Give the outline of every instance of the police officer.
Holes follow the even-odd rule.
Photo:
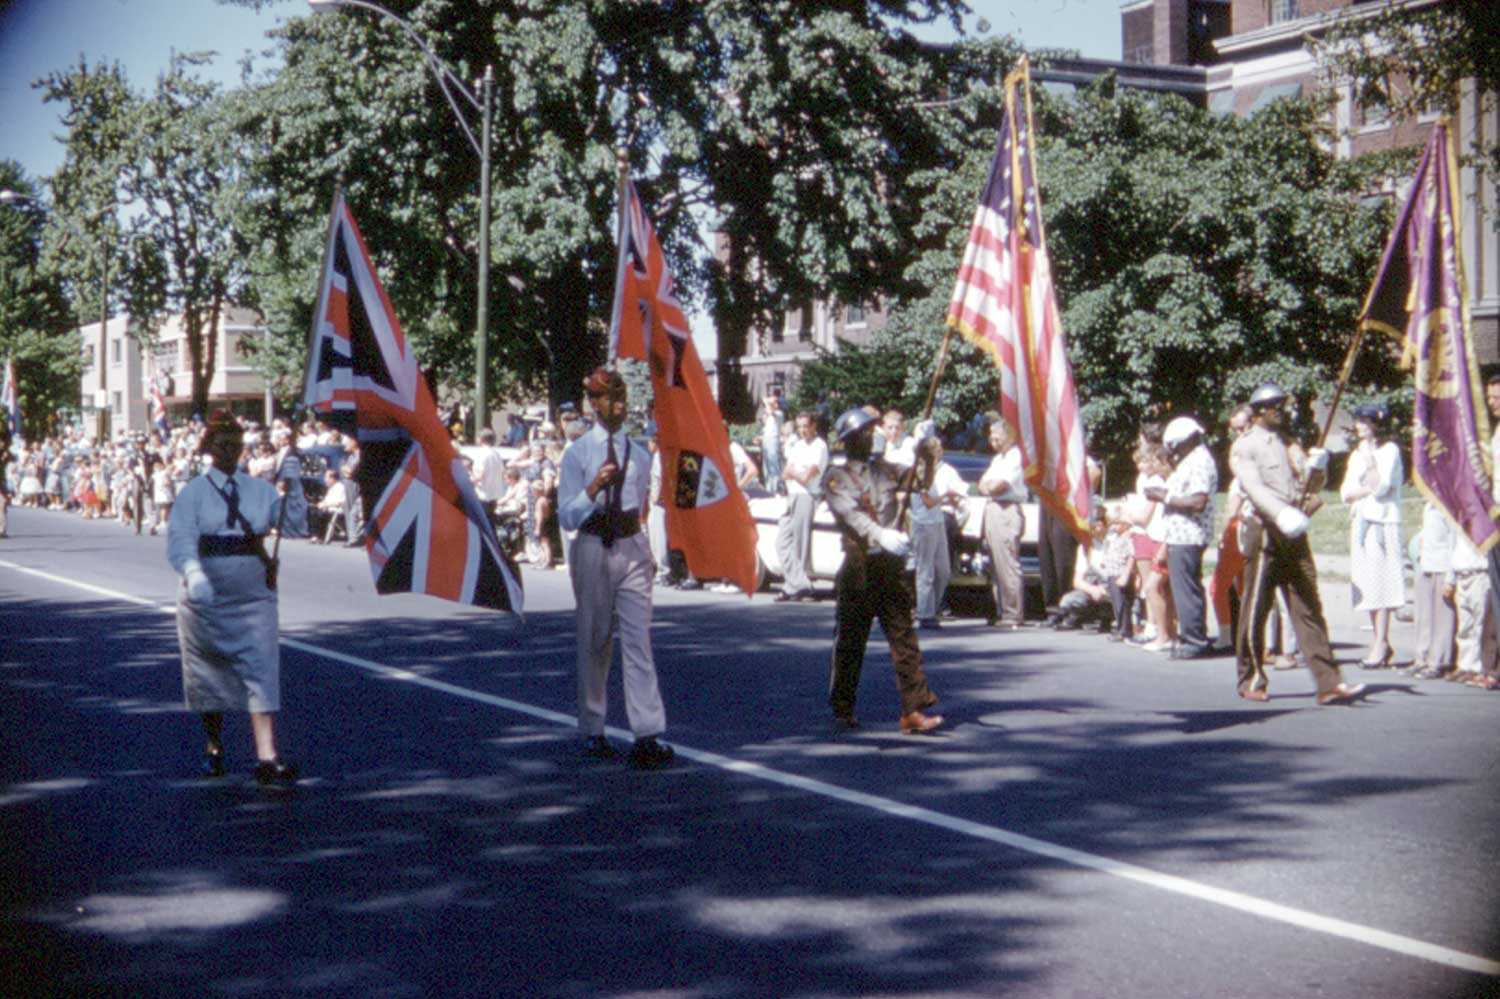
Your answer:
[[[1364,689],[1363,685],[1345,685],[1332,652],[1317,586],[1316,569],[1306,534],[1310,519],[1300,506],[1304,492],[1294,473],[1286,443],[1280,435],[1287,395],[1279,386],[1267,382],[1251,395],[1252,425],[1231,447],[1230,464],[1250,505],[1242,516],[1240,546],[1246,560],[1241,582],[1241,608],[1236,645],[1239,697],[1254,701],[1268,701],[1268,682],[1264,661],[1264,625],[1278,587],[1283,587],[1292,627],[1317,687],[1318,705],[1348,703]],[[1309,493],[1315,493],[1327,467],[1327,452],[1316,448],[1309,454]]]
[[[845,447],[846,463],[829,471],[824,479],[826,500],[842,534],[844,558],[835,582],[837,630],[831,668],[830,703],[836,720],[846,728],[858,727],[853,709],[872,620],[878,617],[888,642],[901,700],[900,729],[906,733],[927,733],[942,725],[942,716],[923,713],[938,701],[927,684],[913,621],[913,599],[904,579],[905,559],[910,549],[910,539],[895,526],[899,512],[897,492],[902,470],[882,460],[871,460],[877,416],[866,409],[849,409],[835,423],[835,436]]]

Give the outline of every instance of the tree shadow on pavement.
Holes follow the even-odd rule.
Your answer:
[[[195,720],[181,709],[175,632],[169,616],[102,602],[0,602],[0,685],[30,730],[0,743],[0,833],[12,875],[0,888],[0,975],[26,991],[108,994],[672,995],[1049,994],[1049,976],[1070,959],[1067,909],[1040,884],[1060,863],[687,760],[656,774],[582,759],[573,730],[284,647],[282,743],[310,776],[292,791],[266,792],[247,781],[249,736],[239,718],[227,734],[233,776],[215,782],[192,777],[199,742]],[[904,738],[885,728],[839,737],[827,731],[819,671],[826,669],[827,614],[768,615],[747,624],[755,646],[736,650],[691,607],[661,608],[655,635],[674,741],[1143,865],[1182,855],[1229,863],[1267,857],[1255,828],[1312,825],[1311,804],[1404,793],[1425,782],[1394,775],[1332,781],[1305,768],[1301,748],[1235,735],[1267,720],[1235,712],[1097,711],[1087,698],[1004,699],[1029,678],[1023,661],[948,686],[961,723],[942,739]],[[537,613],[522,634],[504,622],[432,619],[324,624],[293,638],[484,693],[570,714],[573,687],[571,614]],[[889,662],[871,645],[867,698],[892,703]]]

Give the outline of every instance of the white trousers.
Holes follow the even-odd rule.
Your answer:
[[[579,531],[569,550],[568,564],[576,601],[579,729],[585,736],[603,735],[607,711],[607,683],[613,655],[615,633],[618,628],[622,652],[624,696],[628,723],[636,738],[659,735],[665,730],[665,718],[650,641],[653,563],[645,531],[620,540],[608,549],[597,536]]]
[[[1479,672],[1484,669],[1481,651],[1482,636],[1489,597],[1490,582],[1486,571],[1458,575],[1455,588],[1457,668],[1461,670]]]
[[[935,523],[913,522],[912,527],[912,550],[915,562],[916,614],[919,621],[937,618],[951,575],[950,557],[948,545],[946,523],[941,520]]]

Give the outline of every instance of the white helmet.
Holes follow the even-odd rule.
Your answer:
[[[1177,417],[1170,421],[1166,426],[1163,432],[1162,439],[1164,446],[1173,451],[1179,446],[1195,435],[1201,435],[1205,432],[1203,427],[1195,420],[1189,417]]]

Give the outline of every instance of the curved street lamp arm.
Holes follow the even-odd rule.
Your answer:
[[[411,24],[394,13],[366,0],[308,0],[309,4],[315,11],[343,7],[351,7],[367,10],[396,23],[421,50],[460,127],[476,153],[483,158],[482,148],[475,136],[450,88],[456,88],[476,112],[482,113],[483,105],[462,79],[441,60]]]

